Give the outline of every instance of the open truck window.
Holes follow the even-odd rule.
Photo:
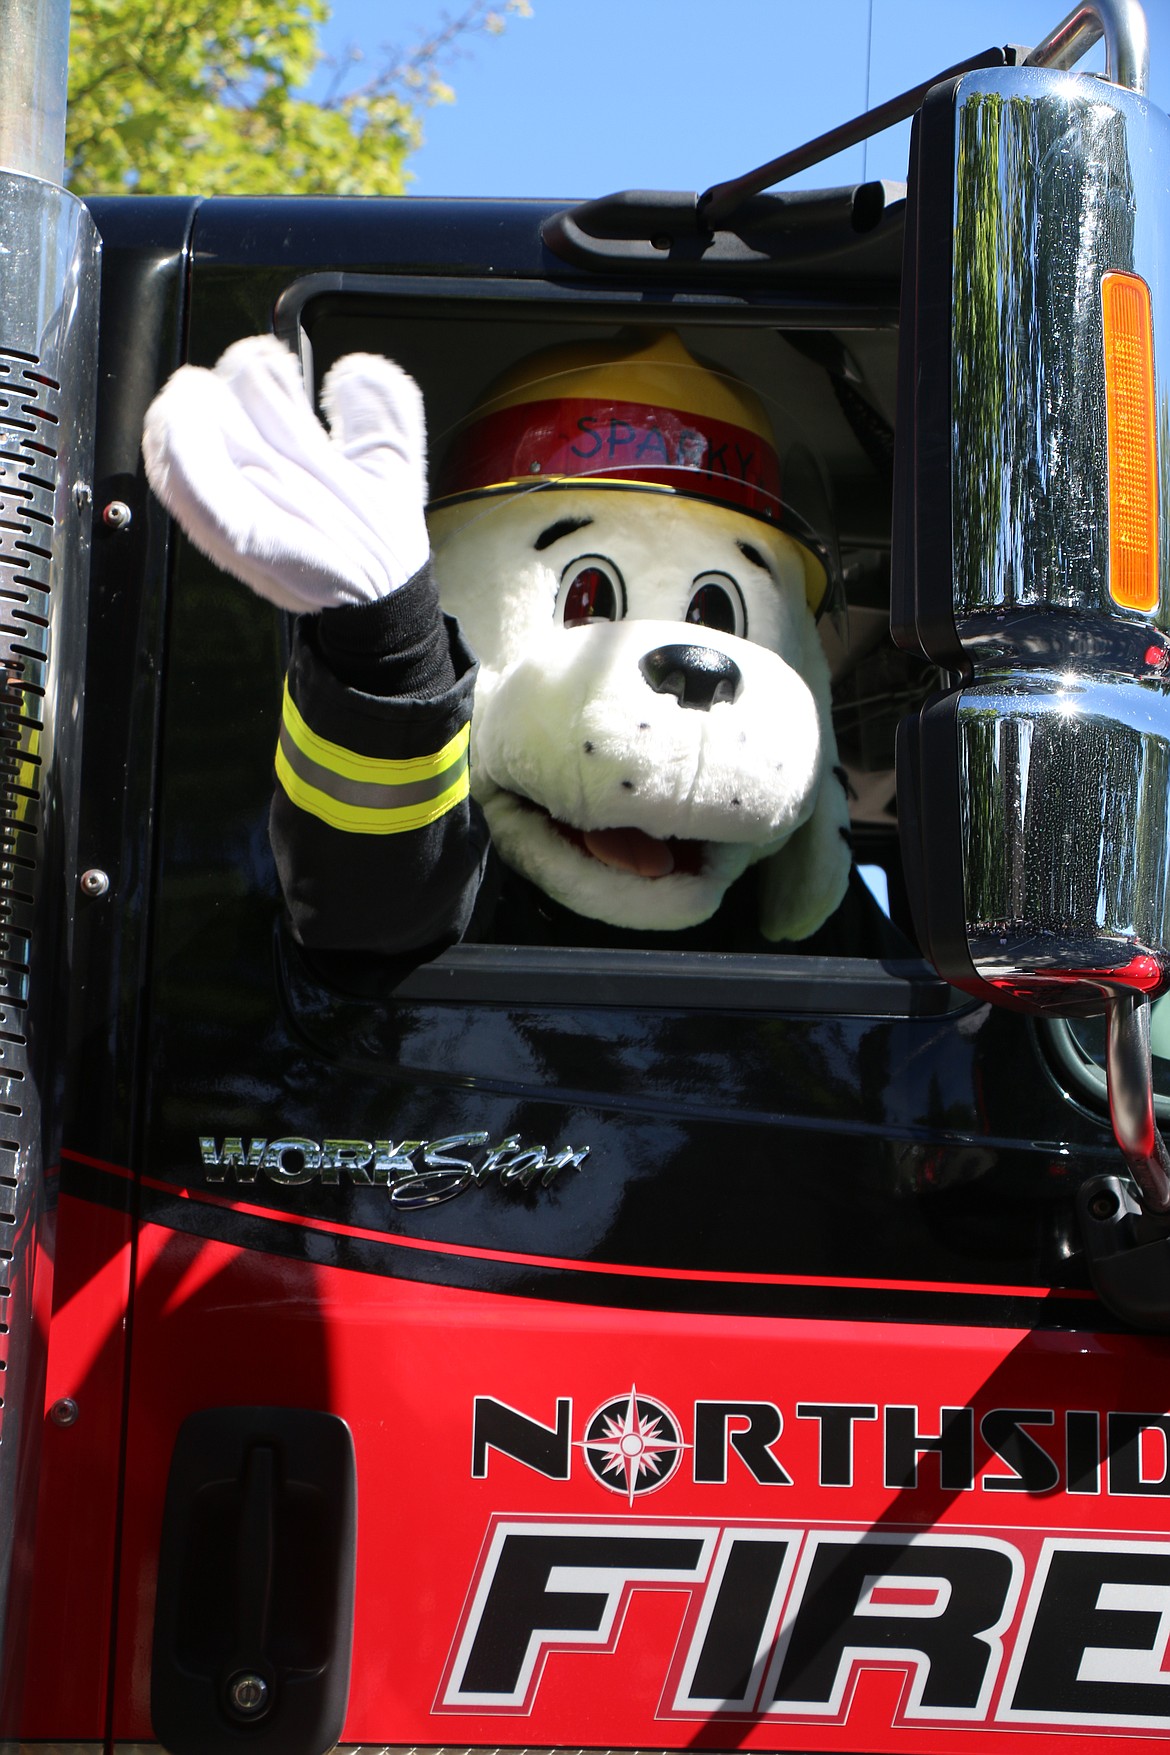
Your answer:
[[[694,290],[664,301],[631,301],[614,288],[568,285],[548,251],[544,280],[448,282],[364,273],[313,275],[293,284],[280,300],[278,326],[301,356],[309,382],[319,386],[336,360],[354,352],[392,355],[422,386],[428,411],[431,480],[443,477],[446,453],[467,411],[516,362],[548,347],[659,332],[666,321],[688,351],[754,388],[768,412],[783,457],[816,458],[814,488],[840,553],[842,588],[820,620],[834,681],[834,709],[856,863],[867,875],[835,929],[767,956],[727,955],[737,942],[727,929],[608,934],[586,919],[558,916],[569,930],[562,944],[550,928],[550,944],[574,951],[574,994],[593,986],[595,969],[610,1003],[638,1003],[640,976],[682,956],[696,1003],[727,1004],[733,970],[739,1003],[753,1007],[752,982],[773,996],[782,980],[809,1005],[824,987],[808,980],[808,957],[867,963],[868,1004],[896,1005],[897,984],[932,985],[917,956],[897,840],[893,743],[898,719],[928,694],[935,668],[896,649],[889,636],[888,611],[897,335],[896,294],[902,249],[902,193],[892,187],[862,209],[839,198],[826,201],[821,225],[842,259],[860,252],[863,279],[846,283],[850,298],[781,297]],[[475,994],[487,968],[509,970],[512,991],[527,977],[545,995],[560,984],[548,974],[558,964],[528,944],[504,959],[470,942],[409,974],[382,970],[382,989]],[[378,970],[365,959],[299,958],[286,940],[287,959],[329,984],[378,986]],[[508,944],[507,917],[492,931],[471,936]],[[739,911],[755,914],[754,888],[745,879]],[[713,951],[723,951],[719,988],[711,987]]]

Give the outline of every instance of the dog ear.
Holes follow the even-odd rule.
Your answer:
[[[798,941],[814,934],[840,905],[846,893],[852,860],[847,780],[840,764],[833,726],[829,669],[811,613],[804,623],[800,669],[817,702],[822,730],[821,775],[814,812],[777,852],[761,862],[759,870],[760,932],[770,941]]]
[[[778,851],[760,864],[760,931],[770,941],[798,941],[812,935],[840,905],[846,892],[852,860],[850,845],[848,804],[842,770],[834,766],[824,772],[813,814]]]

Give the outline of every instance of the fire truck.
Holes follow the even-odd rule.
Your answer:
[[[4,743],[0,1059],[4,1351],[0,1571],[4,1747],[85,1755],[323,1755],[324,1750],[579,1749],[920,1752],[1163,1749],[1170,1739],[1170,1170],[1159,1128],[1170,1102],[1157,1005],[1170,973],[1170,121],[1146,99],[1146,24],[1135,0],[1088,0],[1034,48],[994,48],[799,153],[701,195],[632,192],[587,202],[78,198],[62,189],[67,3],[7,0],[0,340],[0,722]],[[539,346],[663,324],[798,417],[830,487],[849,609],[828,630],[858,863],[877,873],[906,952],[893,958],[462,944],[395,981],[335,982],[286,929],[265,828],[288,627],[181,538],[146,489],[139,451],[144,409],[175,368],[267,330],[296,350],[311,388],[345,352],[388,353],[419,379],[438,447],[479,387]],[[915,113],[908,182],[785,193],[782,178],[893,118]],[[1104,76],[1076,67],[1103,36]]]

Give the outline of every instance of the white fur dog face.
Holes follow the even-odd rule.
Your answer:
[[[498,849],[506,861],[574,911],[621,927],[677,929],[709,919],[731,883],[754,861],[779,853],[822,805],[825,858],[814,860],[807,880],[823,892],[762,927],[771,936],[800,936],[817,926],[840,901],[849,862],[840,787],[821,778],[837,760],[829,717],[829,678],[805,595],[800,553],[789,539],[754,519],[697,501],[639,491],[582,488],[481,498],[432,513],[431,530],[442,602],[460,620],[481,664],[472,725],[472,781]]]

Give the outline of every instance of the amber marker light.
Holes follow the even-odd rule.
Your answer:
[[[1110,563],[1109,588],[1111,597],[1120,607],[1143,612],[1155,610],[1159,600],[1158,551],[1158,494],[1151,296],[1146,282],[1132,273],[1110,272],[1102,277],[1102,292],[1107,419]]]

